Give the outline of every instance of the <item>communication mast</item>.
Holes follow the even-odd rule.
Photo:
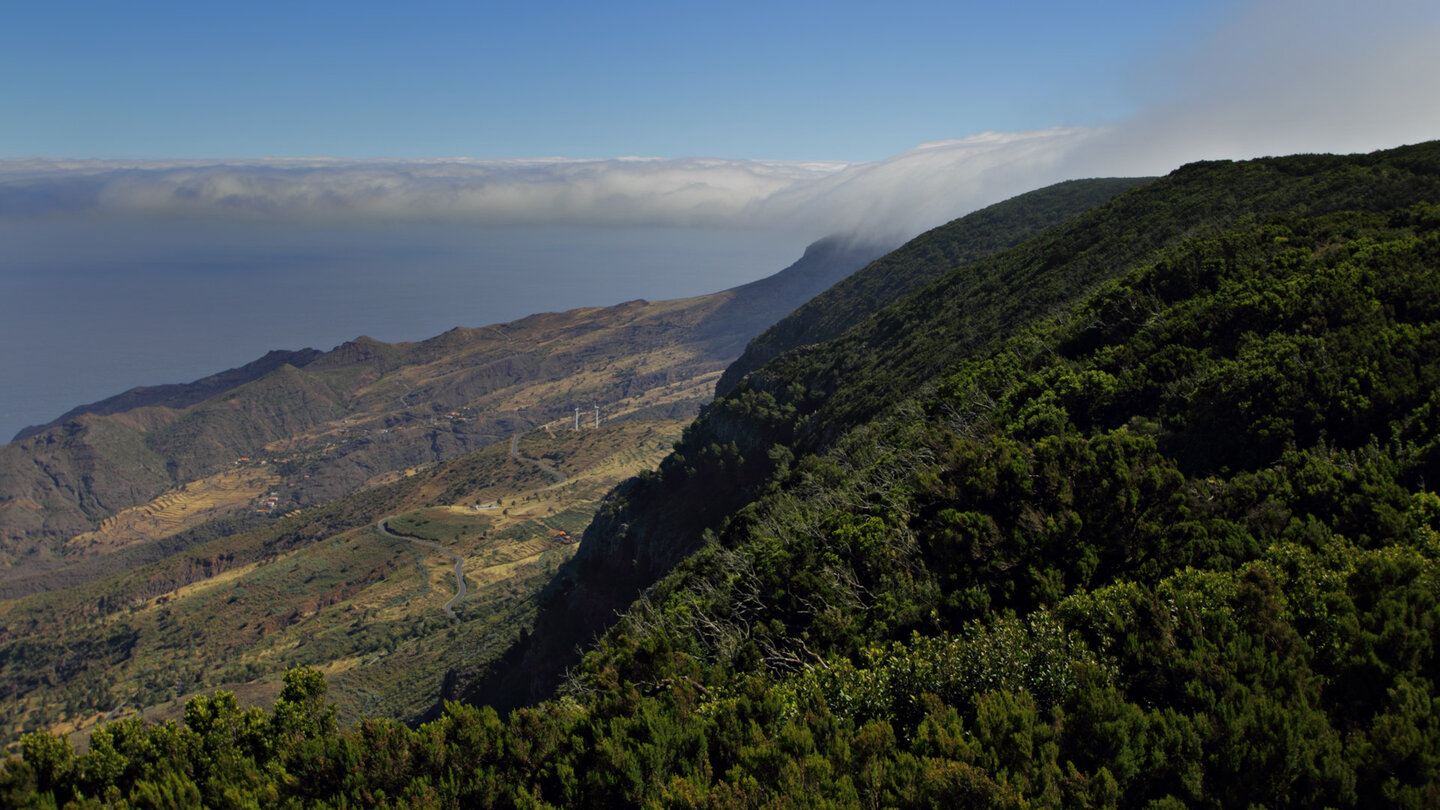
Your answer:
[[[594,428],[598,429],[600,426],[600,409],[597,403],[594,407]]]
[[[580,410],[578,406],[575,406],[574,411],[574,425],[573,430],[577,432],[580,430]]]

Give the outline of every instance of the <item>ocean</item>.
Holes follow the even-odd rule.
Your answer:
[[[74,406],[102,399],[138,385],[186,382],[257,359],[271,349],[328,348],[362,335],[389,342],[426,339],[456,326],[477,326],[513,320],[532,313],[611,304],[638,298],[661,300],[715,292],[772,274],[798,259],[809,239],[792,233],[691,228],[480,227],[456,225],[331,225],[196,221],[146,222],[67,218],[0,223],[0,442],[27,425],[47,422]]]

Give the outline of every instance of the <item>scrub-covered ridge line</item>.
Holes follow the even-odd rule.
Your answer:
[[[966,259],[879,308],[866,307],[832,340],[793,346],[745,374],[693,420],[658,467],[627,479],[599,500],[573,557],[553,568],[514,644],[450,678],[443,709],[416,726],[374,716],[341,728],[320,669],[292,668],[271,708],[242,708],[226,690],[188,700],[183,725],[117,720],[94,730],[85,754],[54,734],[31,733],[0,776],[0,797],[18,807],[88,802],[425,807],[1431,807],[1440,797],[1440,494],[1440,142],[1362,155],[1313,155],[1185,165],[993,253]],[[453,513],[428,512],[409,519],[439,536],[455,529]],[[943,228],[900,249],[920,262],[947,238]],[[865,289],[895,264],[876,262],[852,282]]]

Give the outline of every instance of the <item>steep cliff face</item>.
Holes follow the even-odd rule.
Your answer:
[[[833,236],[810,244],[800,259],[782,272],[734,289],[732,298],[721,307],[697,335],[717,355],[735,358],[746,348],[747,342],[767,328],[788,317],[799,307],[803,309],[812,300],[895,247],[889,242],[877,242],[856,237]]]
[[[292,670],[271,713],[242,713],[228,695],[197,698],[186,712],[205,728],[116,723],[81,757],[57,737],[33,736],[0,776],[15,804],[60,805],[83,794],[154,798],[155,775],[204,800],[368,805],[388,796],[427,806],[892,806],[897,807],[1434,806],[1440,777],[1436,631],[1440,620],[1440,149],[1439,142],[1355,157],[1316,156],[1188,166],[991,258],[956,268],[827,342],[781,355],[709,406],[657,470],[615,487],[572,562],[551,583],[533,628],[494,665],[496,623],[442,624],[443,693],[512,707],[558,691],[560,699],[506,714],[449,700],[419,729],[373,718],[345,731],[333,725],[320,670]],[[330,584],[306,595],[230,591],[228,625],[263,637],[309,631],[300,614],[351,592],[357,574],[388,578],[395,565],[355,562],[375,537],[317,543],[363,515],[368,525],[433,487],[472,486],[481,470],[512,462],[537,479],[559,475],[543,462],[521,464],[506,442],[433,479],[426,470],[251,538],[254,551],[306,548],[265,573],[320,580],[328,567],[304,551],[336,553]],[[6,612],[0,684],[48,709],[58,687],[104,679],[175,624],[179,600],[138,612],[50,593]],[[625,452],[652,429],[623,424],[587,449],[536,431],[535,455]],[[205,553],[134,584],[142,594],[243,563],[244,557]],[[207,645],[214,661],[232,659],[204,628],[221,600],[204,588],[188,595],[204,622],[180,636]],[[143,674],[161,689],[197,646],[165,644],[167,664]],[[383,619],[365,614],[333,623],[331,640],[374,632]],[[459,527],[429,508],[403,519],[451,536]],[[334,682],[367,669],[351,654]],[[478,680],[450,664],[460,659],[486,669]],[[674,433],[649,441],[658,455]]]
[[[630,481],[615,491],[590,527],[575,558],[550,587],[534,633],[473,689],[472,699],[503,706],[521,705],[547,696],[575,659],[575,649],[602,633],[629,602],[717,532],[796,460],[791,449],[806,428],[794,401],[804,389],[782,393],[742,386],[710,404],[656,473]],[[1096,205],[1142,180],[1088,180],[1037,193],[1026,204],[1006,203],[970,215],[919,237],[843,280],[780,322],[790,331],[770,329],[768,348],[756,348],[765,338],[753,340],[744,358],[727,368],[719,389],[744,375],[743,366],[791,339],[801,341],[844,329],[848,318],[859,323],[890,299],[956,267],[948,257],[989,256],[1005,245]]]
[[[471,693],[478,700],[511,706],[545,694],[578,659],[575,652],[677,562],[749,519],[756,496],[772,489],[851,432],[865,428],[935,386],[948,368],[990,349],[1041,317],[1068,307],[1101,284],[1156,258],[1156,252],[1197,234],[1217,233],[1238,223],[1347,210],[1393,211],[1440,198],[1440,146],[1429,144],[1362,156],[1316,156],[1194,164],[1118,196],[1006,251],[954,267],[874,314],[862,307],[848,330],[830,342],[794,350],[749,373],[705,410],[657,473],[616,490],[609,507],[591,526],[574,561],[538,620],[536,632]],[[893,254],[926,265],[931,255],[970,255],[948,243],[953,232],[966,232],[962,221],[922,236]],[[890,256],[864,270],[864,279]]]

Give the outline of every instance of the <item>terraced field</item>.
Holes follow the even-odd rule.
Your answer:
[[[148,503],[124,510],[102,521],[95,530],[77,535],[65,542],[66,554],[90,556],[106,554],[128,546],[175,534],[221,516],[259,503],[265,495],[281,485],[281,480],[272,467],[247,464],[169,490]]]
[[[387,344],[363,336],[328,351],[273,352],[252,363],[187,384],[139,388],[76,409],[0,448],[0,743],[41,727],[82,731],[100,717],[173,711],[188,694],[222,688],[264,699],[286,668],[305,663],[325,669],[342,713],[413,719],[463,687],[531,623],[536,594],[571,554],[605,493],[621,480],[659,463],[748,339],[819,291],[884,252],[879,246],[827,239],[779,274],[713,295],[538,314],[510,323],[454,329],[423,342]],[[434,549],[374,530],[383,519],[462,558],[467,594],[444,612],[457,590],[453,559]]]
[[[325,670],[343,717],[374,715],[414,718],[460,687],[455,676],[497,656],[531,622],[535,595],[572,552],[604,493],[621,480],[659,462],[679,436],[683,420],[662,422],[618,422],[576,432],[557,423],[525,434],[515,442],[520,458],[511,457],[509,440],[461,458],[416,470],[370,495],[353,496],[354,525],[323,531],[282,553],[263,554],[266,545],[296,533],[313,514],[287,518],[225,542],[233,559],[192,582],[149,596],[135,577],[116,577],[73,590],[2,603],[8,627],[23,622],[46,630],[32,639],[0,639],[0,682],[10,683],[8,738],[37,726],[74,733],[78,742],[99,719],[135,713],[158,719],[177,717],[187,697],[222,687],[259,702],[272,699],[285,669],[305,663]],[[195,514],[203,503],[246,503],[274,485],[258,468],[238,470],[122,516],[101,529],[85,550],[123,541],[126,532]],[[374,518],[405,534],[430,540],[464,557],[468,594],[454,605],[453,621],[441,609],[455,594],[454,561],[438,552],[375,530]],[[565,475],[563,484],[535,469],[528,460],[540,460]],[[28,680],[13,668],[24,660],[48,673]],[[380,513],[364,512],[366,498],[399,506]],[[97,601],[113,606],[100,611],[76,606]],[[245,548],[256,548],[257,559],[244,563]],[[83,665],[74,656],[88,650]]]

